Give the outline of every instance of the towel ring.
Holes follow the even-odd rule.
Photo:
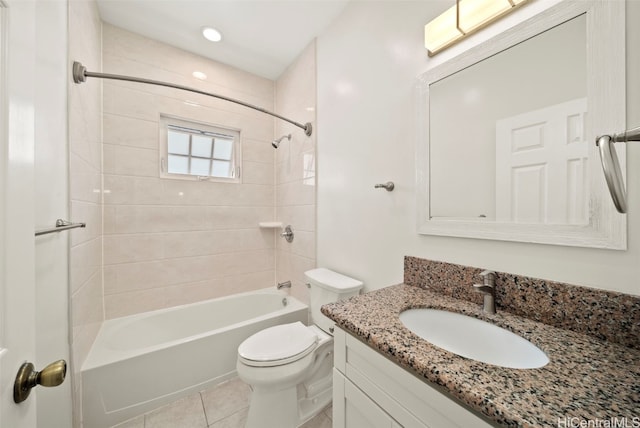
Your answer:
[[[640,127],[634,129],[628,130],[620,134],[606,135],[601,136],[596,139],[596,144],[599,148],[602,166],[606,181],[614,204],[618,212],[623,213],[627,212],[626,192],[622,175],[616,151],[613,144],[621,142],[640,141]]]

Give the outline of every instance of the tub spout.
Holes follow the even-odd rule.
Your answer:
[[[292,281],[286,281],[277,284],[277,289],[279,290],[283,288],[288,288],[290,289],[292,285],[291,282]]]

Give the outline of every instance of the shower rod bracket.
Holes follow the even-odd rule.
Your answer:
[[[77,84],[85,82],[88,76],[90,77],[126,81],[163,86],[195,93],[212,97],[238,104],[277,118],[285,121],[304,130],[305,136],[311,136],[313,128],[311,123],[302,124],[289,119],[285,117],[262,108],[245,102],[224,96],[180,85],[159,81],[129,76],[94,72],[89,71],[80,62],[74,61],[72,68],[73,81]]]

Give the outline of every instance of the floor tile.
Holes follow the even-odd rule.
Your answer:
[[[145,415],[145,424],[144,428],[207,428],[207,423],[203,409],[203,406],[200,394],[196,393],[149,413]]]
[[[144,428],[144,415],[129,420],[115,426],[112,428]]]
[[[125,422],[112,428],[207,428],[207,422],[209,428],[244,428],[249,410],[250,387],[238,378],[234,378],[211,389],[202,391],[179,400],[146,414]],[[329,406],[312,419],[305,423],[301,428],[332,428],[332,407]]]
[[[209,428],[244,428],[247,419],[248,413],[248,407],[235,413],[234,414],[216,422],[209,426]]]
[[[238,378],[227,381],[212,389],[203,391],[201,393],[207,421],[210,425],[236,413],[248,407],[249,403],[250,389],[248,385],[243,382]]]
[[[300,428],[332,428],[332,420],[323,413],[325,412],[322,412],[301,426]]]
[[[332,420],[332,411],[333,413],[332,405],[329,405],[325,410],[324,408],[323,412],[328,418]]]

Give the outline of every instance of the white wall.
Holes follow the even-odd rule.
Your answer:
[[[477,40],[555,2],[533,2],[505,19],[450,51],[428,60],[423,44],[423,25],[448,7],[448,2],[418,2],[382,1],[378,2],[353,2],[317,42],[318,70],[318,155],[317,224],[318,238],[317,263],[363,280],[369,290],[401,282],[403,278],[403,256],[408,255],[449,262],[640,295],[640,230],[639,189],[633,185],[640,179],[640,146],[629,144],[627,151],[627,175],[630,211],[628,215],[629,251],[614,251],[417,235],[416,230],[415,177],[416,77]],[[640,1],[627,1],[627,127],[640,126],[640,106],[632,101],[640,96],[640,85],[636,76],[640,75],[640,28],[630,25],[640,17]],[[374,183],[395,181],[396,190],[390,193],[373,188]]]

